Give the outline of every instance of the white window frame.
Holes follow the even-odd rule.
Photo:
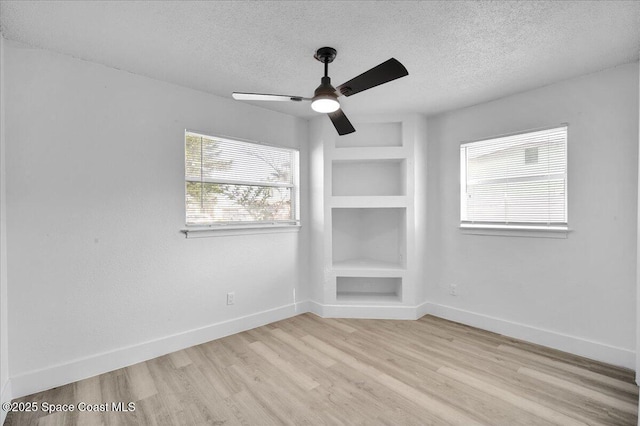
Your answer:
[[[485,235],[530,236],[545,236],[566,238],[566,234],[570,230],[568,226],[568,157],[569,139],[567,122],[559,125],[500,135],[461,143],[460,148],[460,228],[467,233]],[[493,222],[465,220],[467,197],[467,169],[466,152],[465,148],[474,144],[491,141],[497,139],[523,135],[548,130],[559,129],[566,128],[565,150],[564,179],[565,183],[564,202],[564,222],[552,223],[526,222]],[[527,181],[526,177],[520,181]]]
[[[296,232],[300,227],[300,161],[298,149],[231,137],[213,135],[186,129],[184,134],[183,147],[185,169],[184,173],[185,185],[185,192],[183,200],[183,207],[185,211],[185,229],[181,230],[187,238],[241,234],[246,234],[290,232]],[[224,142],[237,142],[288,151],[292,153],[295,161],[292,165],[292,183],[270,182],[263,182],[247,180],[201,178],[196,180],[188,178],[186,167],[186,143],[188,134]],[[198,182],[240,185],[252,185],[268,187],[290,188],[291,192],[291,206],[294,217],[290,220],[268,221],[221,221],[202,224],[188,223],[186,207],[188,182]]]

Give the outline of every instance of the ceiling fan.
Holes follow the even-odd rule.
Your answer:
[[[408,75],[406,68],[396,59],[392,58],[380,64],[335,88],[331,85],[331,81],[328,75],[328,64],[335,59],[337,52],[333,47],[322,47],[316,51],[314,58],[324,64],[324,75],[312,98],[298,96],[233,92],[232,97],[237,100],[254,101],[291,101],[296,102],[311,101],[311,106],[314,111],[322,113],[327,113],[339,135],[345,135],[356,131],[355,129],[341,109],[337,98],[342,95],[348,97],[374,87]]]

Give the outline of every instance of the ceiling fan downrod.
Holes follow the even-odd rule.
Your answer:
[[[324,64],[324,75],[321,79],[321,84],[315,90],[313,100],[311,106],[315,111],[329,113],[333,112],[339,109],[340,105],[337,99],[338,96],[335,89],[331,84],[331,80],[328,74],[328,64],[335,59],[337,52],[336,50],[330,47],[324,47],[317,50],[313,57]]]

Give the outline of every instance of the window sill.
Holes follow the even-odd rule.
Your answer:
[[[227,225],[200,227],[191,227],[180,230],[180,232],[184,233],[187,239],[196,238],[202,238],[227,236],[263,234],[282,233],[298,233],[302,225],[281,224],[283,225],[263,225],[255,226]]]
[[[460,229],[463,234],[470,235],[498,236],[517,237],[546,238],[567,239],[568,235],[571,230],[566,226],[541,227],[537,226],[509,225],[494,225],[472,224],[461,224]]]

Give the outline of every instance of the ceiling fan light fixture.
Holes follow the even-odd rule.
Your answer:
[[[337,111],[340,107],[340,103],[337,101],[336,97],[328,94],[314,96],[311,107],[314,111],[321,113],[329,113]]]
[[[232,97],[237,100],[250,101],[292,101],[296,102],[311,101],[311,106],[314,111],[327,114],[339,135],[346,135],[356,131],[342,110],[337,97],[343,96],[348,97],[388,82],[408,75],[406,68],[396,59],[392,58],[370,69],[335,88],[331,84],[331,80],[328,74],[328,66],[335,58],[338,52],[332,47],[322,47],[316,51],[313,57],[324,65],[324,75],[321,79],[321,84],[316,88],[313,98],[299,96],[279,95],[259,93],[233,92]]]

